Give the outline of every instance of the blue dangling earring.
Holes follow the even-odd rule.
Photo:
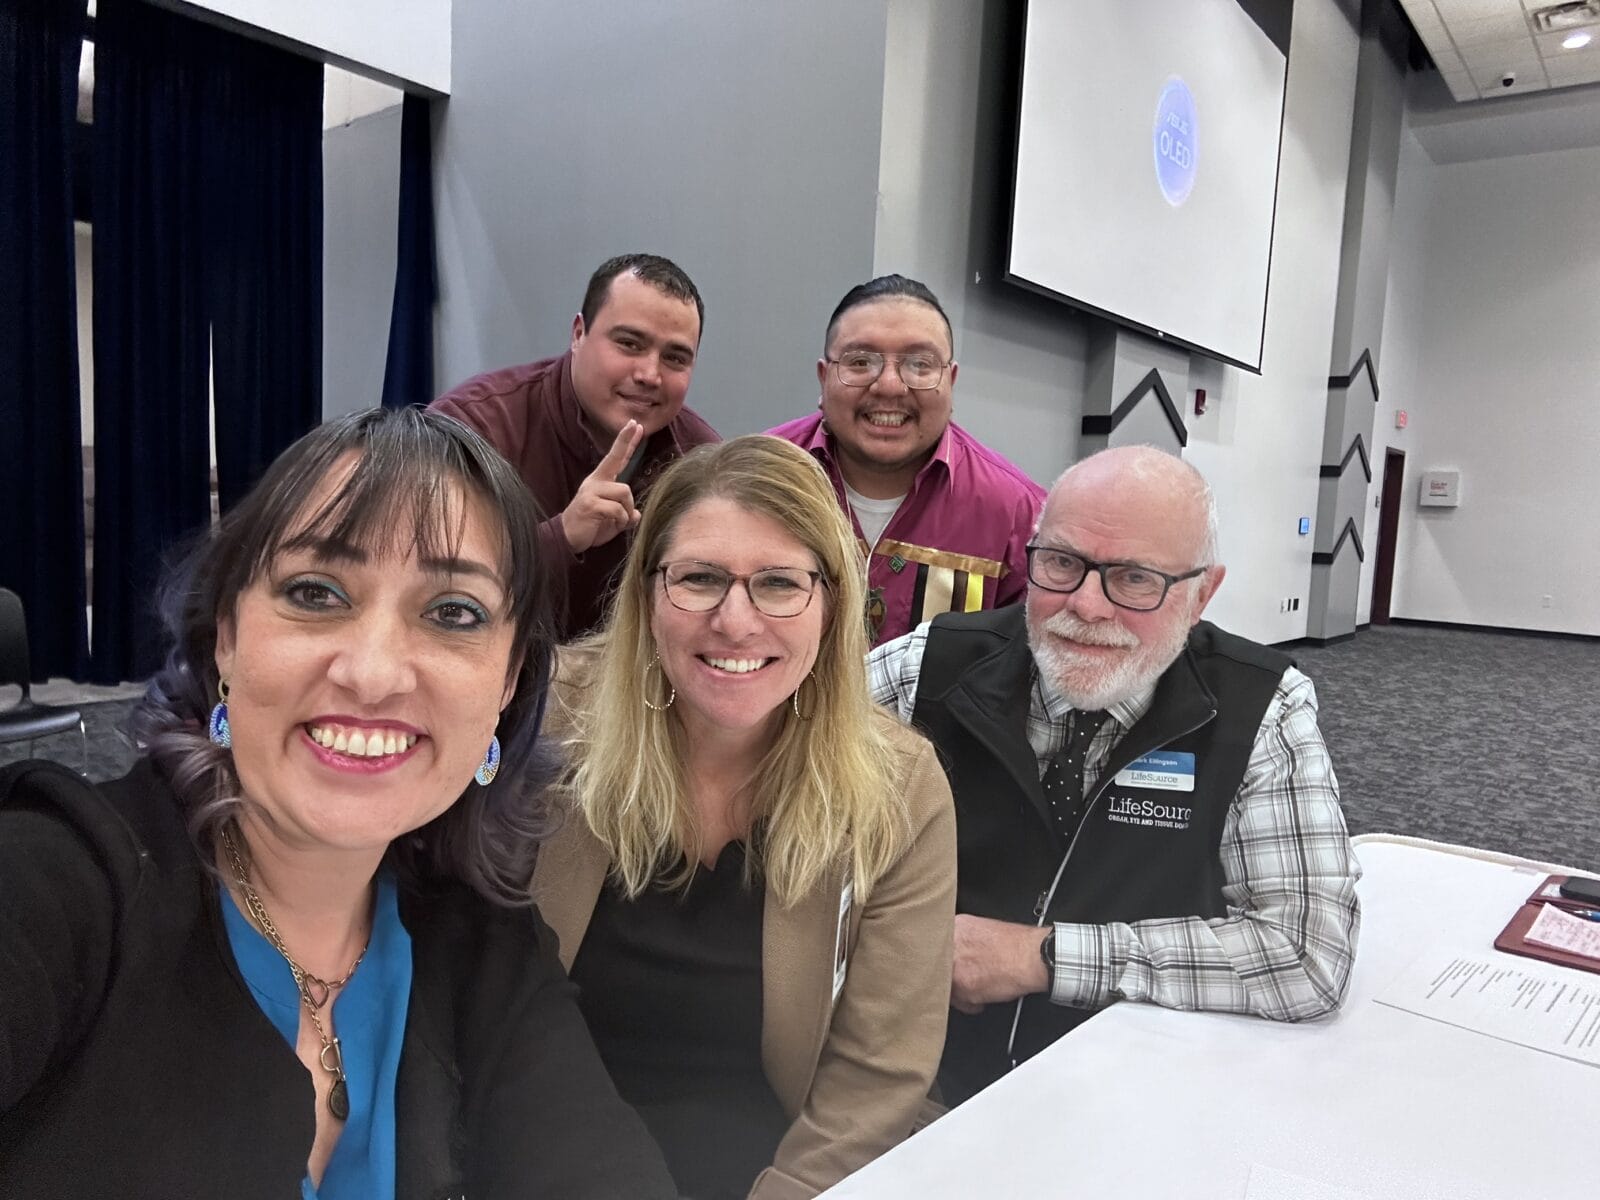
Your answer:
[[[501,759],[501,747],[497,736],[493,736],[484,759],[477,769],[474,776],[476,782],[481,786],[487,786],[493,782],[499,770]]]
[[[229,689],[226,681],[219,679],[218,686],[219,701],[211,711],[208,727],[208,735],[211,742],[224,749],[231,748],[231,729],[229,725],[227,703]]]

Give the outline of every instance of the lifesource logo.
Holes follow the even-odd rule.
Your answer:
[[[1172,75],[1166,82],[1161,92],[1155,115],[1153,138],[1154,161],[1157,179],[1166,201],[1173,207],[1181,206],[1188,198],[1195,183],[1198,154],[1196,107],[1192,94],[1181,78]]]

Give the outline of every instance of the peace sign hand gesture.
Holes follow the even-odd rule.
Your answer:
[[[595,546],[604,544],[637,524],[641,515],[634,505],[632,489],[626,484],[618,481],[618,476],[633,456],[643,437],[643,428],[637,421],[630,420],[619,431],[611,447],[594,471],[586,477],[562,514],[562,528],[573,554],[580,554]]]

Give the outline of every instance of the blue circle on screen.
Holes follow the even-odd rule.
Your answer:
[[[1156,176],[1164,197],[1171,206],[1178,207],[1188,199],[1196,179],[1198,152],[1196,106],[1191,91],[1181,78],[1173,76],[1166,81],[1159,98],[1154,121],[1153,146]]]

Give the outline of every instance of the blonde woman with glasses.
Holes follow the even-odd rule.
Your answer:
[[[763,435],[695,449],[656,484],[629,555],[608,628],[560,654],[551,721],[567,744],[571,816],[539,857],[534,894],[557,933],[591,1030],[620,1091],[643,1115],[687,1197],[812,1197],[910,1134],[941,1055],[948,1006],[956,831],[948,786],[929,743],[870,703],[863,668],[865,648],[863,558],[823,473],[802,450]]]

